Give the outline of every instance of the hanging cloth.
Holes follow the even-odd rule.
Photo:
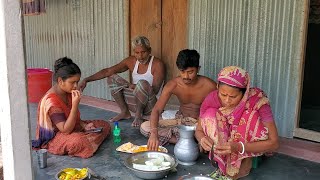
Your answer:
[[[45,3],[46,5],[45,0],[22,0],[22,13],[24,16],[39,15],[46,12]]]

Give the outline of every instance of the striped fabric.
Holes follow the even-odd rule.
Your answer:
[[[198,120],[190,117],[178,117],[174,119],[163,120],[159,120],[158,131],[158,136],[160,143],[161,147],[162,146],[168,143],[172,136],[174,136],[178,139],[180,138],[178,128],[177,126],[181,124],[189,126],[195,126]],[[140,132],[146,137],[149,137],[150,135],[150,129],[151,129],[149,121],[147,121],[143,123],[140,128]]]
[[[143,111],[143,114],[148,115],[150,114],[157,100],[157,99],[153,91],[152,87],[147,81],[143,80],[138,81],[136,85],[135,89],[132,89],[128,88],[130,83],[118,75],[116,74],[109,77],[108,76],[107,82],[111,91],[112,96],[113,95],[117,93],[123,93],[125,101],[127,104],[130,111],[135,112],[136,112],[136,97],[145,107]]]

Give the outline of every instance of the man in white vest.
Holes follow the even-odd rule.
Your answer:
[[[82,80],[79,85],[79,89],[83,90],[88,82],[99,80],[107,77],[107,82],[109,86],[113,97],[121,110],[120,114],[119,114],[108,121],[113,122],[131,118],[130,111],[135,112],[135,118],[132,124],[135,127],[140,126],[143,121],[142,116],[143,114],[147,115],[150,114],[155,104],[163,86],[165,75],[165,66],[161,60],[151,55],[151,49],[149,40],[143,36],[139,36],[134,38],[131,43],[134,55],[126,58],[114,66],[103,69],[96,73]],[[130,83],[116,74],[127,71],[128,69],[132,75],[132,83]]]

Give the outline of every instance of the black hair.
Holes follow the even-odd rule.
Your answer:
[[[199,66],[199,61],[200,57],[199,53],[195,50],[183,49],[185,50],[181,50],[178,55],[177,58],[176,64],[179,70],[184,70],[190,67],[194,67],[198,68]]]
[[[231,87],[239,89],[239,91],[243,94],[245,94],[246,90],[246,88],[241,88],[229,85],[220,81],[218,83],[219,87],[221,85],[227,85]]]
[[[78,74],[81,75],[81,71],[79,67],[69,58],[65,57],[61,58],[59,58],[59,59],[55,61],[54,68],[54,81],[57,81],[58,77],[62,78],[63,81],[70,77],[71,77]]]

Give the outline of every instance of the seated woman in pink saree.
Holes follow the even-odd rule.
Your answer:
[[[197,126],[195,135],[203,150],[210,151],[209,158],[213,157],[212,161],[214,160],[218,166],[218,173],[232,179],[237,179],[245,176],[249,174],[252,165],[252,161],[251,157],[259,156],[266,152],[275,151],[279,146],[277,130],[267,96],[258,88],[250,88],[250,81],[249,74],[244,70],[235,66],[231,66],[223,68],[218,75],[218,89],[210,93],[203,102],[200,109],[200,120]]]
[[[36,133],[36,140],[32,140],[32,146],[34,149],[43,148],[48,149],[48,152],[58,155],[63,155],[67,154],[71,156],[77,156],[83,158],[89,158],[93,155],[104,140],[110,133],[111,127],[108,122],[101,120],[90,120],[82,121],[80,118],[80,113],[78,108],[81,97],[80,91],[76,90],[81,74],[81,72],[79,68],[72,60],[65,57],[57,60],[54,67],[55,70],[54,75],[54,79],[56,83],[44,96],[39,103],[38,110],[38,117]],[[98,133],[87,133],[84,131],[96,128],[97,127],[103,127],[102,132]]]

